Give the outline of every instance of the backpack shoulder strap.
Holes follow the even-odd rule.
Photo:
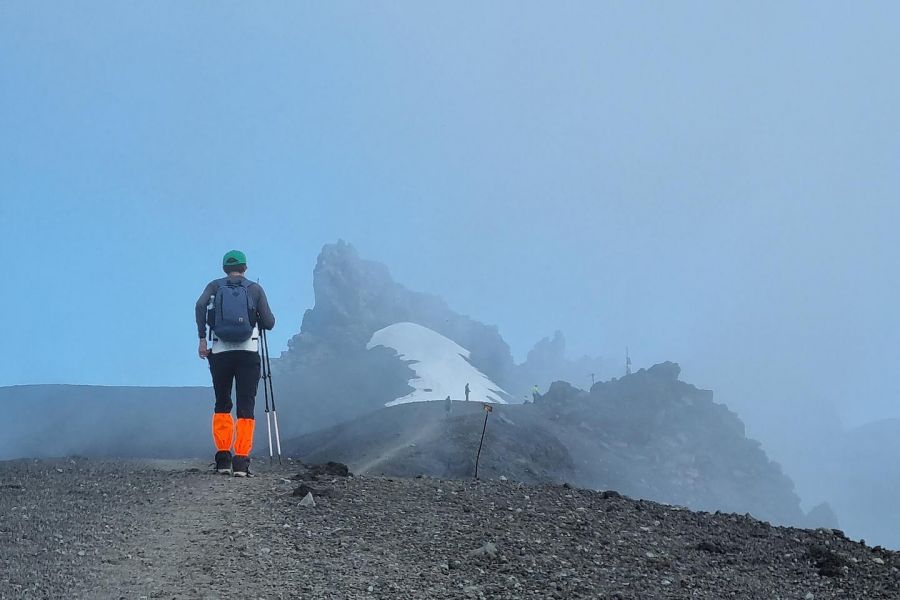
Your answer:
[[[251,291],[254,286],[258,287],[257,283],[244,278],[240,284],[245,287],[247,295],[248,304],[248,308],[251,312],[251,317],[254,323],[256,322],[256,315],[257,305],[256,307],[257,296]]]

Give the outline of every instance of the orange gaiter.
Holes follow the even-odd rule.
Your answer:
[[[240,456],[249,456],[252,448],[253,438],[255,423],[255,419],[239,418],[237,421],[237,433],[235,443],[235,455]]]
[[[230,451],[234,437],[234,421],[230,413],[214,413],[213,417],[212,428],[213,436],[216,447],[218,451]]]

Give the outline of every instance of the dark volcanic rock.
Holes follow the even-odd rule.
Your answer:
[[[537,403],[551,405],[561,405],[572,401],[583,400],[589,395],[582,390],[576,388],[566,381],[554,381],[550,386],[547,392],[541,395],[536,401]]]
[[[339,477],[344,477],[353,476],[346,464],[333,461],[329,461],[321,464],[312,464],[304,465],[304,470],[297,476],[301,478],[306,478],[314,480],[324,476]]]
[[[728,552],[724,546],[720,543],[715,541],[703,541],[696,545],[697,549],[706,552],[714,554],[725,554]]]
[[[843,577],[849,569],[850,561],[846,558],[840,555],[823,545],[819,544],[812,544],[808,550],[808,557],[815,565],[818,571],[819,575],[830,577]]]

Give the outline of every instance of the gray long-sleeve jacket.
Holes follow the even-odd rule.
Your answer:
[[[246,290],[255,303],[258,315],[258,327],[268,330],[272,330],[275,324],[275,318],[269,306],[266,295],[262,287],[256,283],[251,283]],[[227,277],[211,281],[205,288],[195,305],[195,315],[199,338],[206,338],[206,312],[210,297],[215,295],[218,289],[219,283],[229,279],[234,282],[239,281],[239,278]]]

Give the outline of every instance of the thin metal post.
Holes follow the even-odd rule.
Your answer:
[[[492,407],[488,404],[484,404],[485,416],[484,420],[483,429],[476,458],[475,471],[474,477],[477,481],[478,477],[478,472],[480,457],[481,453],[486,430],[486,427],[489,415],[492,411]]]

